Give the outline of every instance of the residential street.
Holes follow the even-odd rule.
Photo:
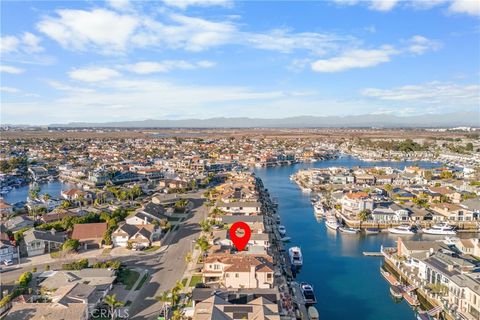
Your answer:
[[[201,192],[189,195],[194,203],[194,208],[190,217],[180,225],[179,230],[171,234],[168,240],[166,238],[166,246],[161,248],[158,255],[148,256],[147,260],[127,261],[127,265],[141,265],[151,270],[152,276],[150,282],[143,287],[137,299],[132,304],[130,308],[130,315],[132,319],[156,319],[162,307],[163,303],[154,299],[156,296],[160,296],[163,292],[170,289],[174,286],[176,281],[180,280],[184,273],[187,265],[184,259],[185,255],[194,247],[193,241],[198,238],[200,231],[199,222],[207,217],[208,211],[206,207],[202,205]]]

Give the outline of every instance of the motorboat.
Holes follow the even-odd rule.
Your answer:
[[[444,243],[448,245],[455,245],[460,239],[460,238],[452,236],[447,236],[446,235],[445,240],[443,240]]]
[[[278,231],[279,233],[282,237],[286,235],[286,230],[285,226],[281,225],[278,226]]]
[[[395,234],[406,235],[411,235],[415,234],[416,231],[409,225],[403,224],[405,225],[400,225],[400,226],[388,228],[389,233]]]
[[[429,228],[425,228],[421,231],[426,234],[437,235],[456,235],[456,232],[453,227],[446,223],[439,223],[441,224],[436,224]]]
[[[380,231],[380,229],[376,228],[366,228],[365,231],[366,234],[378,234]]]
[[[319,202],[318,202],[313,205],[315,215],[318,216],[322,216],[326,213],[325,212],[323,205]]]
[[[305,282],[303,282],[300,284],[300,288],[306,305],[312,305],[317,303],[313,288],[311,285]]]
[[[340,226],[337,220],[334,216],[330,216],[325,222],[325,225],[332,230],[337,230],[339,227]]]
[[[288,252],[289,254],[290,261],[293,266],[300,267],[303,265],[303,258],[301,250],[299,247],[291,247]]]
[[[347,234],[356,234],[360,232],[360,229],[347,227],[348,226],[340,226],[339,229],[340,232]]]
[[[398,286],[391,286],[390,288],[390,292],[393,297],[400,300],[403,298],[403,293],[400,287]]]
[[[319,320],[319,315],[318,310],[313,306],[309,306],[307,310],[308,314],[310,320]]]

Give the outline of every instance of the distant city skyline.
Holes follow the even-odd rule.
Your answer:
[[[465,0],[405,1],[374,1],[341,0],[300,2],[235,2],[227,0],[169,0],[148,2],[112,0],[104,2],[96,1],[36,1],[28,2],[2,1],[1,68],[1,124],[49,124],[54,123],[136,121],[148,119],[206,119],[220,117],[243,117],[275,119],[307,115],[318,116],[337,116],[375,114],[406,116],[460,112],[479,112],[480,90],[480,2]]]

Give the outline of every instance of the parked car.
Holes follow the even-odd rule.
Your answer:
[[[4,264],[8,266],[13,265],[13,261],[10,259],[6,260],[4,260]]]

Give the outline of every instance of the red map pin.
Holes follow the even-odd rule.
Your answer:
[[[250,238],[251,234],[251,230],[249,226],[244,222],[235,222],[231,227],[229,232],[230,236],[230,238],[237,249],[238,251],[242,251],[246,246]],[[243,230],[243,234],[237,235],[237,231],[240,231],[238,230]]]

